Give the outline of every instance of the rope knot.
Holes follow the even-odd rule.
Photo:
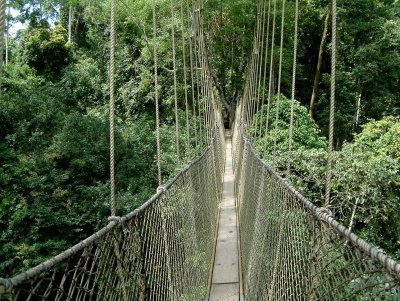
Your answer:
[[[111,224],[111,222],[118,222],[118,223],[120,222],[122,218],[118,216],[110,216],[109,218],[108,216],[108,220]]]
[[[157,188],[157,193],[160,193],[165,191],[165,186],[161,185]]]
[[[325,220],[324,215],[326,216],[326,215],[330,217],[333,217],[333,212],[329,209],[324,207],[320,207],[316,209],[316,213],[318,217]]]

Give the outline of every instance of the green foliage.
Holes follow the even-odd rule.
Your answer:
[[[400,118],[387,117],[379,121],[373,121],[363,126],[363,130],[360,134],[356,135],[353,143],[346,143],[341,151],[336,152],[335,162],[333,202],[340,206],[347,225],[352,209],[353,211],[357,199],[359,203],[356,210],[355,225],[355,230],[361,233],[366,238],[380,247],[400,258],[400,223],[398,217],[400,213],[400,174],[398,168],[400,161],[399,147],[400,143]]]
[[[72,108],[76,108],[84,112],[88,108],[105,103],[107,90],[105,91],[106,88],[104,84],[106,77],[101,71],[97,61],[94,59],[85,55],[78,56],[75,63],[71,64],[65,68],[63,75],[59,83],[59,88],[62,92],[62,96],[63,102]]]
[[[262,138],[257,139],[255,147],[260,152],[268,154],[266,160],[273,160],[272,154],[276,153],[278,157],[282,155],[282,160],[286,160],[285,154],[288,149],[288,142],[290,121],[291,109],[291,100],[281,94],[279,102],[279,108],[278,121],[276,125],[277,96],[272,98],[269,110],[268,125],[268,131],[266,135],[265,132],[267,127],[266,122],[267,118],[268,106],[264,105],[257,114],[253,117],[253,125],[250,130],[249,134],[254,135],[258,135]],[[326,149],[326,139],[319,137],[320,131],[317,125],[310,117],[305,107],[301,106],[299,102],[294,100],[294,117],[293,135],[292,150],[317,149]],[[257,124],[257,132],[254,130]]]
[[[42,21],[39,26],[31,31],[28,30],[25,42],[23,46],[23,51],[22,55],[23,61],[27,63],[31,67],[35,68],[39,73],[51,77],[57,77],[61,70],[69,63],[71,54],[70,49],[71,46],[67,43],[66,36],[66,31],[60,24],[51,29],[46,21]]]
[[[330,208],[335,212],[338,219],[346,225],[352,224],[353,230],[362,237],[399,259],[400,249],[400,224],[398,218],[400,211],[400,195],[399,191],[400,175],[398,168],[400,161],[399,147],[400,143],[400,117],[388,117],[378,121],[372,121],[363,126],[362,133],[356,134],[353,142],[344,144],[342,149],[334,152],[333,178]],[[299,110],[295,116],[299,116],[298,120],[293,132],[294,146],[291,156],[291,174],[286,175],[287,161],[287,130],[288,120],[284,112],[280,118],[278,132],[273,128],[268,134],[257,141],[257,147],[261,153],[265,148],[268,152],[265,157],[307,197],[319,206],[325,206],[324,194],[327,156],[325,139],[318,138],[318,131],[305,110]],[[274,157],[273,148],[276,133],[277,135],[277,150]],[[303,131],[311,135],[302,136]],[[283,98],[282,108],[284,106],[285,98]]]

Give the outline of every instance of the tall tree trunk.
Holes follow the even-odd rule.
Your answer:
[[[69,5],[69,9],[68,24],[68,42],[71,43],[72,41],[72,30],[73,14],[73,10],[72,5]]]
[[[309,113],[312,118],[313,118],[315,101],[317,96],[318,91],[318,87],[321,73],[322,60],[323,56],[323,52],[326,42],[329,24],[329,21],[331,13],[331,2],[328,7],[328,10],[325,18],[323,34],[322,35],[319,51],[318,61],[317,66],[316,72],[314,80],[313,89],[310,102],[310,108]]]
[[[361,105],[362,93],[362,89],[360,85],[358,92],[356,108],[355,124],[356,128],[359,124],[359,120],[361,115]]]

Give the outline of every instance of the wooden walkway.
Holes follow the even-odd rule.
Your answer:
[[[226,131],[226,157],[223,190],[222,201],[220,205],[220,213],[218,231],[217,236],[213,271],[210,297],[209,301],[239,301],[240,291],[239,263],[238,248],[238,237],[237,224],[236,203],[234,193],[234,178],[232,164],[232,152],[231,131]]]

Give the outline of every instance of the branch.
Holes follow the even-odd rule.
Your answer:
[[[228,112],[231,117],[235,116],[234,115],[234,113],[230,104],[227,102],[225,93],[224,89],[221,84],[218,80],[218,78],[213,70],[210,70],[214,83],[219,93],[220,99],[222,103]]]

